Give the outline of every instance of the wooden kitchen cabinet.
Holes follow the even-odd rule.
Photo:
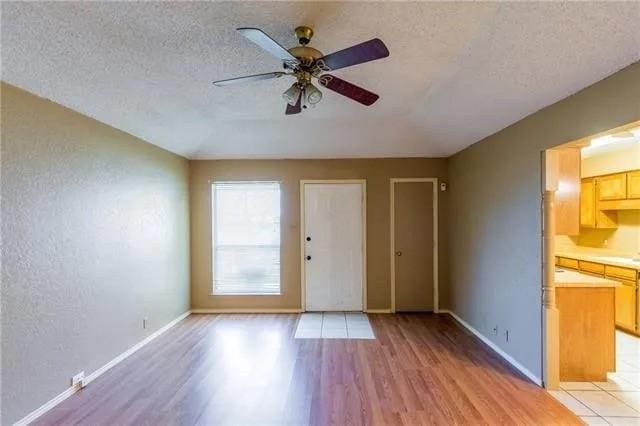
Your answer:
[[[588,178],[582,180],[581,184],[580,199],[580,226],[589,228],[610,229],[617,228],[617,212],[609,212],[602,211],[598,209],[599,197],[599,178]]]
[[[584,179],[581,184],[580,216],[580,225],[584,227],[596,227],[595,192],[595,179]]]
[[[618,266],[610,265],[605,265],[605,275],[610,278],[618,279],[622,279],[628,281],[636,281],[637,270]]]
[[[580,188],[581,182],[580,175],[581,153],[580,148],[557,148],[546,151],[546,175],[545,184],[547,190],[555,191],[555,231],[556,235],[579,235],[580,231]]]
[[[613,265],[605,265],[605,277],[617,280],[623,284],[616,288],[616,325],[632,331],[636,331],[638,307],[637,294],[638,289],[637,280],[637,270]]]
[[[606,381],[607,372],[615,371],[615,292],[613,287],[606,288],[590,287],[557,287],[556,291],[557,305],[559,313],[559,373],[561,381]]]
[[[556,264],[559,266],[566,268],[577,270],[579,269],[579,264],[578,260],[574,259],[567,258],[561,257],[557,257],[556,260]]]
[[[637,305],[636,294],[637,290],[635,281],[627,281],[619,280],[623,284],[615,289],[615,300],[616,308],[615,321],[618,326],[631,330],[636,330],[636,323]]]
[[[600,276],[605,276],[605,265],[593,262],[586,261],[580,260],[579,263],[579,270],[583,272]]]
[[[636,171],[627,173],[627,199],[635,199],[640,198],[640,171]]]
[[[627,173],[619,173],[617,174],[602,176],[597,179],[598,191],[599,196],[598,197],[599,200],[621,200],[627,198]]]
[[[615,288],[615,322],[616,326],[634,334],[640,336],[640,273],[637,269],[585,260],[580,260],[570,257],[556,256],[555,261],[557,266],[568,270],[572,269],[588,275],[597,276],[616,281],[622,284]]]

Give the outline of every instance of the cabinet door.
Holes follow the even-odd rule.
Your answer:
[[[583,180],[581,184],[580,203],[580,225],[583,227],[596,227],[595,195],[595,183],[593,179],[589,179],[587,180]]]
[[[635,171],[627,173],[627,198],[632,199],[640,198],[640,171]]]
[[[579,214],[580,204],[580,165],[581,157],[580,148],[563,148],[558,150],[558,165],[557,176],[559,189],[555,192],[555,199],[556,235],[578,235],[580,232]]]
[[[616,309],[615,316],[617,325],[633,330],[636,328],[636,310],[637,306],[636,295],[636,283],[629,281],[621,281],[622,285],[616,288],[615,292],[616,302]]]
[[[621,173],[619,174],[604,176],[598,178],[599,194],[599,200],[615,200],[626,199],[627,195],[627,173]]]

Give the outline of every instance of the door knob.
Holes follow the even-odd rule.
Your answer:
[[[311,260],[311,256],[309,254],[307,257],[306,255],[306,260]]]
[[[402,256],[402,251],[397,251],[396,250],[395,255],[399,257]]]

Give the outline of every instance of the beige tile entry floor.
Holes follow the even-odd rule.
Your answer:
[[[587,425],[629,425],[640,426],[640,338],[621,332],[616,330],[616,352],[617,372],[609,373],[607,382],[564,382],[560,384],[561,389],[549,392],[583,420]]]
[[[302,313],[299,319],[294,337],[298,339],[313,339],[317,338],[332,339],[376,339],[368,318],[366,314],[361,313],[325,312],[323,313]]]

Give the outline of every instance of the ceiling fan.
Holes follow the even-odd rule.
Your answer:
[[[297,80],[282,94],[287,103],[285,114],[289,115],[300,113],[303,108],[317,104],[322,98],[322,92],[310,82],[315,78],[321,86],[347,97],[366,106],[372,105],[380,96],[325,72],[335,70],[383,58],[389,56],[389,51],[385,45],[380,39],[376,38],[330,54],[325,56],[318,50],[308,46],[313,34],[313,30],[305,26],[301,26],[294,29],[300,45],[287,49],[282,46],[261,30],[257,28],[237,28],[242,35],[272,55],[281,60],[285,71],[279,71],[222,80],[212,82],[217,86],[227,86],[242,83],[290,76]]]

